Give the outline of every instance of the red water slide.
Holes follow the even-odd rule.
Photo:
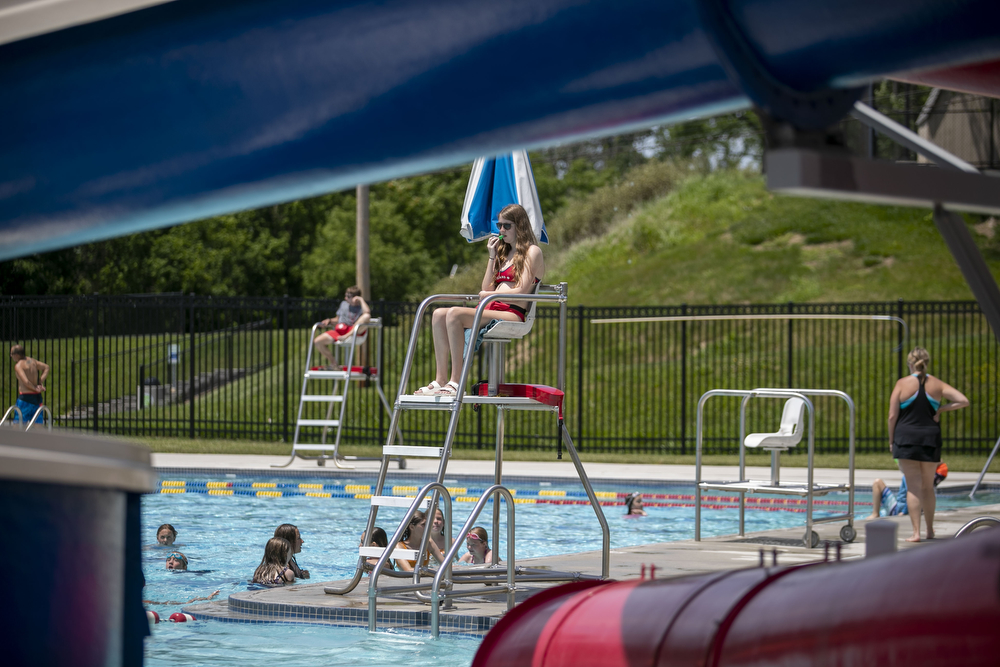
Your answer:
[[[857,665],[922,667],[933,665],[1000,665],[1000,530],[988,529],[968,537],[865,560],[745,569],[667,579],[572,583],[545,591],[515,608],[486,636],[472,667],[650,666]]]

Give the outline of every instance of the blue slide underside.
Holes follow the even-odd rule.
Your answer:
[[[469,162],[477,156],[741,109],[749,103],[741,87],[729,80],[700,24],[695,0],[512,0],[496,3],[449,0],[392,0],[376,3],[311,0],[176,0],[160,6],[0,46],[0,259],[193,220]],[[773,76],[802,91],[855,84],[866,76],[923,66],[982,60],[1000,55],[999,2],[914,0],[852,1],[734,0],[726,4],[733,20]]]

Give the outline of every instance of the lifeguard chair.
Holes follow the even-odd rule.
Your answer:
[[[498,537],[500,497],[508,499],[508,559],[499,564],[499,549],[494,547],[492,565],[486,569],[470,568],[452,572],[448,557],[440,570],[418,566],[412,574],[382,570],[389,558],[414,559],[426,549],[430,531],[426,531],[420,549],[410,551],[388,548],[361,547],[355,576],[343,587],[325,587],[326,593],[344,595],[354,589],[362,578],[367,557],[380,557],[369,582],[369,628],[374,630],[376,598],[380,595],[413,592],[419,599],[433,603],[434,633],[439,603],[445,607],[457,596],[506,594],[509,608],[513,606],[514,583],[519,578],[552,581],[568,581],[590,578],[577,572],[565,573],[516,567],[513,562],[513,508],[510,492],[502,486],[502,470],[505,412],[515,410],[546,411],[557,417],[562,441],[570,456],[602,529],[602,580],[609,577],[610,533],[606,519],[577,453],[564,420],[563,405],[565,382],[567,318],[567,284],[539,285],[534,294],[518,295],[518,299],[531,303],[523,323],[503,321],[492,324],[483,336],[483,345],[488,356],[488,380],[474,392],[468,391],[468,378],[475,351],[475,335],[471,337],[465,356],[456,396],[419,396],[407,394],[406,389],[416,350],[422,319],[432,304],[462,303],[478,297],[470,295],[438,295],[429,297],[420,304],[415,317],[378,478],[373,491],[366,535],[373,531],[380,506],[405,506],[409,509],[388,544],[397,545],[417,508],[436,508],[440,498],[444,500],[446,551],[454,555],[461,543],[452,544],[451,500],[444,482],[462,407],[466,405],[497,407],[495,482],[481,497],[465,525],[470,526],[489,500],[493,498],[493,537]],[[504,382],[504,347],[512,340],[527,336],[533,328],[537,303],[559,304],[558,359],[557,387],[532,384],[511,384]],[[390,459],[397,456],[434,458],[440,460],[436,481],[426,486],[412,499],[382,496]],[[411,410],[436,410],[450,412],[450,419],[440,447],[396,445],[395,438],[402,414]],[[474,316],[471,330],[478,333],[487,306],[501,296],[492,295],[480,301]],[[379,586],[379,575],[413,578],[413,583],[402,586]],[[464,578],[487,587],[453,592],[452,586]],[[435,580],[421,582],[421,574]]]
[[[380,382],[382,319],[371,318],[362,332],[333,342],[333,351],[335,362],[333,367],[314,366],[312,359],[315,346],[314,342],[322,323],[315,323],[312,327],[295,427],[291,457],[287,463],[271,467],[288,467],[297,457],[306,460],[316,460],[319,466],[324,466],[327,460],[332,460],[338,468],[352,468],[342,462],[350,460],[370,460],[363,457],[343,457],[338,454],[345,422],[347,401],[352,383],[368,381],[373,384],[382,408],[390,415],[391,411]],[[354,366],[355,351],[368,340],[369,334],[375,330],[376,366]],[[326,416],[320,418],[308,413],[308,405],[317,404],[327,404]],[[319,442],[302,442],[307,431],[320,428]],[[314,392],[315,382],[327,383],[331,381],[332,385],[329,392]],[[327,442],[330,429],[334,429],[333,444]],[[334,407],[339,404],[340,408],[337,418],[333,418]],[[405,464],[402,459],[398,459],[401,467]]]

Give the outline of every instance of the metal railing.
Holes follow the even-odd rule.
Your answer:
[[[479,515],[491,499],[498,503],[501,496],[507,503],[507,539],[506,582],[504,586],[487,587],[464,590],[457,592],[451,590],[454,583],[445,578],[452,573],[451,565],[462,545],[462,541],[457,541],[450,546],[443,559],[447,565],[438,569],[431,586],[431,631],[434,638],[439,637],[439,604],[442,599],[462,596],[507,594],[507,611],[515,606],[515,504],[511,492],[505,487],[499,484],[495,484],[484,491],[459,534],[463,537],[469,533]],[[494,532],[494,555],[499,540]],[[442,594],[440,590],[443,583],[447,591]]]
[[[1000,433],[1000,413],[995,408],[1000,391],[1000,349],[976,302],[903,302],[812,304],[793,303],[731,306],[569,307],[564,311],[539,303],[531,337],[508,344],[508,382],[539,382],[567,388],[565,409],[575,443],[582,452],[693,454],[697,397],[712,387],[806,386],[843,389],[857,402],[856,451],[877,453],[884,450],[888,398],[895,381],[904,374],[906,349],[917,344],[931,351],[931,372],[961,390],[972,401],[968,409],[948,414],[942,433],[946,451],[987,456]],[[305,364],[311,324],[334,313],[339,300],[284,298],[216,298],[186,295],[0,298],[0,339],[25,345],[29,355],[51,365],[46,398],[57,425],[120,435],[255,439],[275,443],[275,453],[287,452],[294,428],[300,369]],[[382,353],[381,380],[388,393],[398,387],[419,304],[374,301],[370,307],[385,323],[381,343],[368,342],[369,354]],[[561,437],[542,414],[511,414],[505,446],[510,450],[557,450]],[[349,405],[344,443],[384,444],[389,418],[373,405],[378,398],[370,394]],[[721,453],[736,436],[736,406],[723,405],[705,413],[704,452]],[[835,405],[817,415],[822,435],[816,441],[817,453],[847,453],[846,409]],[[455,448],[489,448],[495,440],[495,425],[481,413],[463,415],[454,438]],[[408,445],[436,443],[447,422],[445,415],[425,412],[409,416],[402,428]],[[137,386],[154,397],[165,390],[144,387],[148,375],[166,382],[172,367],[161,363],[168,345],[178,346],[177,382],[180,400],[147,406]],[[423,380],[434,376],[429,322],[421,322],[409,376]],[[558,363],[560,316],[565,320],[565,364]],[[15,396],[11,383],[1,383],[0,404],[13,404]],[[233,333],[200,348],[203,336],[224,329]],[[485,361],[472,361],[473,380],[486,376]],[[13,375],[9,359],[0,358],[0,377]],[[775,415],[764,412],[759,419],[773,422]]]

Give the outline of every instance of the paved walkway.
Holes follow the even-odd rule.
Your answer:
[[[270,476],[278,470],[311,471],[320,476],[349,476],[360,472],[374,474],[380,465],[377,461],[353,461],[354,470],[339,470],[331,464],[320,468],[315,462],[296,459],[288,468],[278,469],[270,467],[288,462],[288,456],[153,453],[153,466],[159,468],[180,468],[204,470],[226,470],[259,471]],[[586,462],[584,466],[588,476],[595,481],[625,481],[638,480],[672,482],[693,482],[695,478],[695,465],[622,464]],[[569,459],[564,461],[532,462],[504,461],[503,468],[504,476],[546,479],[577,479],[576,471]],[[493,476],[493,461],[476,461],[453,459],[448,464],[448,476]],[[877,470],[859,469],[854,472],[857,487],[870,487],[876,478],[881,478],[891,486],[898,486],[902,477],[899,470]],[[737,471],[736,466],[703,466],[703,480],[735,480]],[[437,469],[436,459],[408,459],[405,472],[435,476]],[[942,489],[968,487],[975,483],[979,473],[952,472],[942,485]],[[814,483],[841,483],[847,481],[846,470],[819,468],[814,471]],[[807,468],[782,467],[780,475],[783,482],[806,482]],[[770,467],[748,467],[748,476],[752,479],[765,480],[770,478]],[[1000,473],[987,473],[984,483],[1000,484]],[[396,464],[390,466],[390,474],[397,472]]]

